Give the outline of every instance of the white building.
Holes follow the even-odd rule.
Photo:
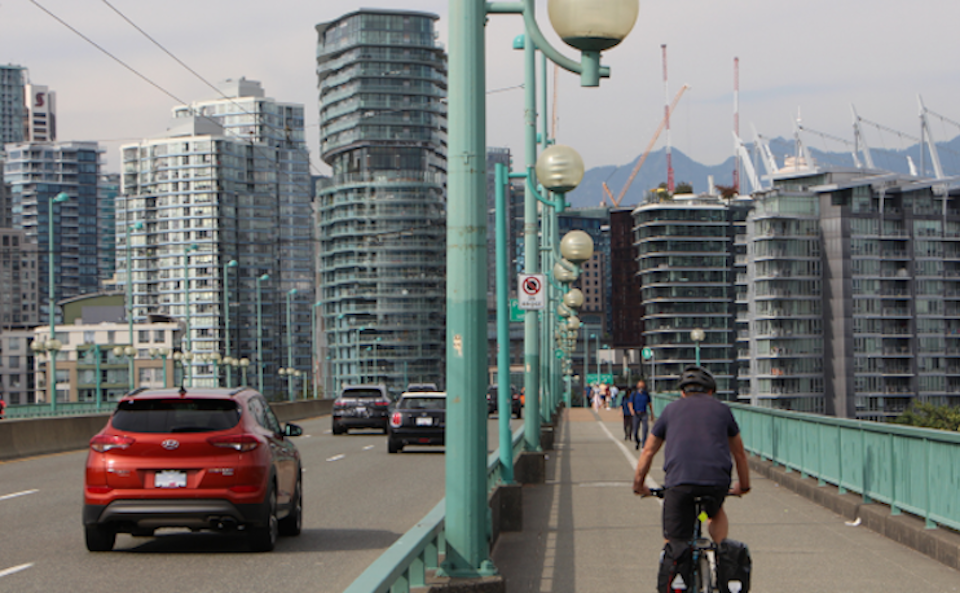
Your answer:
[[[24,105],[26,110],[24,118],[24,141],[33,142],[55,141],[57,136],[56,131],[56,93],[49,90],[47,86],[27,83],[24,89]]]

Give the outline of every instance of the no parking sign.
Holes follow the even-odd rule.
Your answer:
[[[545,308],[545,276],[542,274],[518,274],[518,303],[520,308],[526,310],[541,310]]]

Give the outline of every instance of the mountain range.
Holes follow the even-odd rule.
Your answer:
[[[640,156],[628,163],[620,166],[601,166],[589,169],[578,187],[567,194],[567,200],[575,207],[597,207],[604,201],[602,182],[606,182],[614,196],[618,196]],[[705,165],[693,160],[674,146],[672,153],[675,183],[691,183],[696,193],[707,191],[711,175],[716,185],[732,185],[734,156],[717,165]],[[620,206],[634,206],[640,203],[647,192],[667,180],[665,147],[649,154],[621,202]],[[871,153],[876,168],[906,174],[910,172],[908,155],[918,170],[921,166],[921,148],[918,143],[903,149],[886,149],[873,146]],[[937,142],[939,156],[946,175],[960,175],[960,135],[947,142]],[[818,164],[851,167],[855,165],[851,152],[834,152],[821,150],[807,142],[807,149]],[[778,165],[783,166],[785,156],[794,156],[796,149],[795,140],[779,137],[768,141]],[[933,176],[929,152],[923,148],[923,168],[929,178]],[[750,187],[745,174],[741,174],[742,193],[749,193]],[[767,173],[757,158],[753,160],[758,174],[761,178]],[[748,143],[747,148],[754,155],[753,145]]]

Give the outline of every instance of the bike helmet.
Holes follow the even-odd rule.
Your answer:
[[[712,374],[703,367],[691,365],[685,368],[682,373],[679,384],[680,391],[699,392],[716,391],[716,382]],[[689,389],[687,388],[697,386],[697,388]]]

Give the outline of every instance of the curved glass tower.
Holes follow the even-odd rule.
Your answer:
[[[443,382],[445,331],[445,285],[446,55],[435,39],[436,15],[418,12],[364,9],[318,25],[317,62],[321,156],[333,169],[332,182],[318,191],[319,304],[324,332],[320,347],[326,351],[326,390],[335,393],[344,384],[383,383],[396,392],[411,382]]]

